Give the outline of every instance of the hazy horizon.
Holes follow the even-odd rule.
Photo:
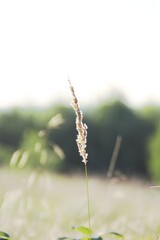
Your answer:
[[[160,23],[160,1],[156,0],[137,0],[133,1],[123,0],[85,0],[79,1],[71,0],[67,1],[63,0],[59,1],[29,0],[27,2],[18,0],[13,1],[9,0],[0,2],[0,30],[1,34],[0,43],[0,64],[1,68],[0,75],[1,86],[0,101],[0,108],[6,108],[14,106],[21,106],[34,105],[43,106],[48,105],[57,101],[64,101],[69,102],[70,98],[70,92],[68,86],[68,76],[73,83],[81,105],[87,105],[96,103],[113,95],[123,95],[128,105],[135,106],[140,106],[151,103],[160,104],[159,84],[160,78],[160,33],[159,29]]]

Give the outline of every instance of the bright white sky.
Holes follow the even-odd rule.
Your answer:
[[[74,86],[81,104],[92,104],[98,100],[107,98],[116,92],[122,92],[130,104],[135,106],[143,104],[147,102],[157,102],[160,104],[160,0],[41,0],[0,0],[0,107],[31,104],[38,105],[43,105],[59,100],[70,100],[70,92],[68,88],[68,76]]]

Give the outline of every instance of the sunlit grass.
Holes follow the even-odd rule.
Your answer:
[[[13,171],[5,169],[0,169],[0,226],[1,230],[8,232],[12,238],[17,240],[22,239],[56,239],[63,236],[75,236],[71,230],[71,227],[76,225],[87,224],[86,203],[84,196],[84,178],[79,176],[61,176],[53,174],[39,172]],[[101,179],[97,177],[90,177],[90,191],[92,215],[91,221],[93,230],[99,235],[109,232],[114,231],[124,234],[125,239],[148,240],[156,239],[156,235],[160,233],[160,215],[159,211],[160,193],[159,189],[150,189],[147,185],[127,182],[125,183],[112,181],[108,183],[106,179]],[[104,239],[116,239],[109,237],[104,237]]]

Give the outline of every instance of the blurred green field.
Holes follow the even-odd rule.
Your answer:
[[[87,226],[87,216],[85,188],[85,182],[83,176],[67,176],[52,174],[45,172],[37,171],[39,172],[20,171],[8,169],[0,169],[0,229],[9,233],[13,240],[22,240],[35,239],[39,240],[46,239],[55,239],[66,236],[71,237],[78,236],[71,230],[72,226],[83,225]],[[137,181],[127,181],[113,180],[109,181],[104,178],[90,177],[89,181],[91,206],[91,222],[95,235],[102,235],[105,233],[113,231],[123,234],[126,240],[157,240],[160,233],[160,213],[159,209],[160,197],[160,189],[151,189],[149,184],[145,184]],[[110,237],[104,234],[104,239],[117,239],[114,237]]]

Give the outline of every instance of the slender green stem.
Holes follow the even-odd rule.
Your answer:
[[[87,164],[83,164],[85,165],[85,170],[86,182],[86,186],[87,200],[88,214],[88,225],[90,229],[91,227],[90,220],[91,216],[90,205],[89,190],[88,177],[88,175]]]

